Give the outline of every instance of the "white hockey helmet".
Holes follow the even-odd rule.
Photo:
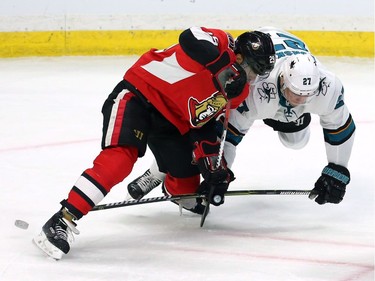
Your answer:
[[[290,56],[283,62],[281,75],[283,76],[284,84],[282,88],[285,90],[287,88],[295,94],[295,95],[303,97],[310,97],[316,95],[319,91],[320,75],[316,60],[312,55],[308,54],[299,54]]]

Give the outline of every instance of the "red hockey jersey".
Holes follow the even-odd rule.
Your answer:
[[[192,128],[199,128],[222,112],[227,102],[226,93],[214,84],[214,76],[205,66],[219,57],[224,52],[229,52],[230,62],[227,66],[231,66],[236,60],[228,35],[222,30],[193,27],[188,30],[183,40],[180,35],[180,44],[174,45],[167,49],[163,50],[152,49],[140,57],[138,61],[125,73],[124,78],[139,90],[152,105],[184,134]],[[248,84],[239,96],[231,100],[232,109],[236,107],[247,97],[249,91]]]

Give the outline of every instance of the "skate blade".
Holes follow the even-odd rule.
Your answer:
[[[56,260],[60,260],[62,258],[63,254],[63,252],[52,244],[52,243],[49,242],[46,236],[42,230],[41,233],[37,236],[32,239],[33,243],[40,249],[50,257]]]

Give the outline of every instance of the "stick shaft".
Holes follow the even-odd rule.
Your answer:
[[[196,198],[206,198],[206,196],[201,194],[185,194],[187,195],[173,196],[163,196],[157,197],[145,198],[138,200],[132,200],[116,202],[98,205],[93,208],[92,211],[96,211],[100,210],[116,208],[130,206],[145,204],[152,203],[169,201]],[[254,195],[308,195],[311,190],[296,190],[284,189],[282,190],[276,189],[272,190],[235,190],[226,192],[225,196],[233,196]]]

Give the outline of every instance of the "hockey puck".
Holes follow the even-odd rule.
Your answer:
[[[29,224],[26,222],[22,220],[15,220],[15,226],[17,227],[25,230],[28,229]]]

